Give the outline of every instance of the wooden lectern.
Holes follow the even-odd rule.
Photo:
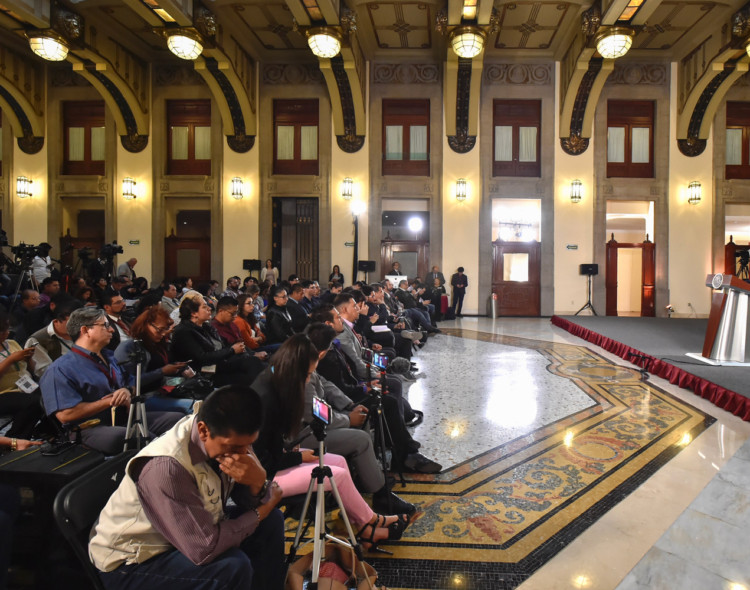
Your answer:
[[[713,361],[726,362],[745,363],[745,353],[747,340],[750,299],[750,284],[731,274],[708,274],[706,280],[706,286],[718,290],[713,293],[710,315],[702,352],[702,356]]]

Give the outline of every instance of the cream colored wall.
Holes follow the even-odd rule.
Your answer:
[[[153,177],[151,173],[152,151],[153,141],[149,141],[148,146],[140,153],[131,153],[124,149],[118,140],[117,145],[117,163],[113,188],[115,208],[116,237],[118,244],[123,247],[123,254],[117,256],[116,264],[121,264],[131,258],[136,258],[138,262],[135,270],[138,276],[147,277],[150,285],[153,279],[152,272],[152,228],[153,218],[152,214],[154,194]],[[126,201],[122,196],[122,179],[129,176],[136,181],[135,189],[136,199]]]
[[[237,153],[230,149],[225,138],[223,142],[224,154],[224,168],[222,174],[220,197],[223,201],[222,213],[223,219],[223,277],[215,277],[223,286],[228,277],[235,275],[243,277],[249,273],[242,268],[242,259],[259,259],[258,227],[259,223],[259,157],[260,149],[257,144],[249,151],[243,154]],[[236,176],[243,179],[243,199],[237,200],[231,196],[231,180]]]
[[[675,316],[689,316],[692,312],[687,303],[691,303],[697,314],[707,316],[710,310],[710,289],[705,286],[705,276],[712,272],[711,247],[713,200],[712,160],[713,147],[713,128],[706,147],[701,156],[687,157],[681,154],[674,139],[670,139],[669,224],[669,276],[670,302],[675,310]],[[677,64],[672,64],[670,103],[670,138],[676,137],[677,100],[679,93],[677,86]],[[702,183],[702,201],[697,205],[688,205],[687,200],[687,185],[693,179]]]
[[[22,152],[14,140],[13,170],[11,174],[10,189],[10,197],[14,199],[12,220],[13,228],[13,239],[16,244],[22,242],[35,245],[41,242],[47,241],[55,247],[56,243],[50,240],[47,234],[47,214],[48,192],[47,157],[48,144],[46,140],[41,151],[36,154],[30,155]],[[33,198],[19,199],[16,193],[16,180],[17,176],[26,176],[32,180],[31,190]]]
[[[479,259],[479,223],[482,194],[480,162],[478,151],[481,139],[478,135],[475,148],[466,154],[458,154],[449,147],[447,137],[443,135],[442,187],[443,224],[443,262],[442,271],[449,283],[458,266],[463,266],[469,281],[463,307],[463,314],[486,314],[485,302],[480,301],[478,285]],[[456,179],[463,178],[467,180],[467,199],[459,203],[455,198]],[[450,292],[450,285],[445,287]]]
[[[554,274],[554,309],[556,314],[565,314],[574,313],[587,302],[586,278],[579,275],[579,265],[594,262],[593,246],[594,170],[593,162],[594,154],[593,138],[591,138],[588,148],[582,155],[570,156],[561,149],[559,139],[555,143],[554,197],[555,201],[554,230],[555,257]],[[576,178],[582,181],[582,200],[578,203],[571,203],[570,198],[570,182]],[[554,128],[559,129],[559,62],[556,66],[555,116]],[[602,268],[600,274],[593,278],[594,282],[604,280]],[[577,246],[577,249],[568,249],[568,245]],[[605,310],[598,310],[602,315]]]

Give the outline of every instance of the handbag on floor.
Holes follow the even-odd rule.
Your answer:
[[[347,590],[351,588],[358,590],[387,590],[384,586],[376,588],[377,571],[369,564],[356,558],[353,548],[332,542],[326,542],[324,550],[325,557],[320,566],[318,585],[319,590]],[[305,576],[310,574],[312,569],[313,552],[312,551],[298,559],[289,567],[284,590],[303,590]]]

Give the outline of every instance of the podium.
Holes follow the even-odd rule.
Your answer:
[[[706,285],[716,290],[713,294],[707,330],[701,355],[691,354],[691,356],[709,364],[722,365],[747,365],[746,356],[750,302],[750,284],[731,274],[709,274],[706,278]]]

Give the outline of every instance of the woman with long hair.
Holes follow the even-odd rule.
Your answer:
[[[345,281],[343,273],[342,274],[340,270],[339,265],[333,265],[331,274],[330,274],[328,279],[329,283],[332,282],[337,282],[343,285]]]
[[[287,291],[281,286],[271,287],[269,294],[269,303],[266,310],[266,329],[267,341],[270,343],[281,343],[294,334],[291,316],[287,308],[288,296]]]
[[[152,305],[138,316],[130,328],[132,339],[121,342],[115,352],[115,358],[120,366],[128,375],[130,384],[134,384],[137,370],[137,362],[142,352],[141,383],[141,392],[155,391],[163,385],[167,377],[184,376],[188,365],[183,362],[170,363],[168,357],[169,339],[173,322],[164,308],[159,305]],[[170,398],[157,394],[146,399],[146,409],[157,411],[162,410],[179,410],[187,412],[192,408],[193,400]]]
[[[243,294],[238,297],[238,313],[234,320],[247,347],[255,352],[260,352],[265,351],[270,354],[276,351],[279,347],[280,343],[272,344],[268,344],[265,335],[261,329],[254,312],[254,300],[252,294]]]
[[[278,268],[274,267],[272,259],[267,259],[265,263],[265,267],[261,271],[260,278],[261,282],[266,281],[271,285],[277,285],[279,277],[279,272]]]
[[[260,395],[264,409],[264,422],[258,438],[253,447],[270,480],[274,479],[281,487],[284,497],[302,494],[307,491],[312,471],[318,464],[318,457],[312,449],[285,449],[285,442],[297,438],[303,426],[302,421],[305,404],[305,387],[318,362],[319,352],[307,336],[303,334],[297,334],[288,339],[272,357],[270,366],[253,383],[252,388]],[[400,539],[410,520],[407,514],[387,516],[375,514],[354,486],[345,458],[339,455],[325,453],[325,464],[330,468],[349,519],[359,530],[357,537],[369,550],[376,550],[379,542]],[[330,490],[330,482],[326,481],[326,489]]]

